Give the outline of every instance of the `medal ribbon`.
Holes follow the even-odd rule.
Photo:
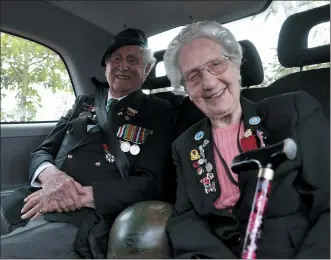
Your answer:
[[[148,136],[148,135],[152,134],[153,131],[142,127],[138,127],[134,125],[128,124],[126,124],[118,128],[117,135],[117,137],[137,144],[141,144],[145,142]]]

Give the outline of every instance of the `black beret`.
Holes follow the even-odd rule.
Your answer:
[[[105,67],[105,65],[106,61],[113,52],[118,49],[124,46],[131,45],[136,45],[140,46],[144,48],[147,48],[147,39],[145,35],[144,31],[137,29],[132,28],[128,28],[116,34],[111,45],[105,49],[105,50],[102,56],[101,55],[100,64],[101,66]]]

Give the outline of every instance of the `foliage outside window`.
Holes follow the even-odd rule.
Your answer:
[[[265,75],[263,83],[254,87],[266,87],[276,80],[288,74],[299,71],[301,68],[285,68],[279,63],[277,55],[277,46],[279,33],[282,25],[286,18],[293,14],[331,3],[328,1],[317,1],[311,0],[309,1],[273,1],[266,11],[257,15],[224,24],[226,28],[230,29],[238,41],[243,40],[249,40],[254,44],[258,51],[262,61]],[[309,34],[308,39],[308,47],[310,48],[326,44],[330,44],[330,22],[326,22],[314,27]],[[183,27],[181,26],[165,32],[148,38],[149,47],[154,51],[166,49],[171,40],[176,36]],[[166,75],[163,62],[159,62],[156,68],[156,76],[162,76]],[[325,67],[330,67],[330,62],[327,63],[314,65],[304,67],[303,70],[306,70]]]
[[[70,79],[64,63],[58,54],[46,47],[42,45],[29,40],[1,32],[1,122],[21,122],[44,121],[57,121],[73,104],[75,97]]]
[[[266,87],[278,79],[283,77],[288,74],[300,71],[300,68],[286,68],[281,65],[278,60],[277,51],[278,38],[281,27],[284,22],[290,15],[331,3],[328,1],[317,1],[311,0],[309,1],[273,1],[266,11],[260,14],[240,20],[225,24],[225,27],[229,28],[239,40],[249,39],[256,47],[261,57],[264,70],[264,81],[259,85],[252,87]],[[308,48],[319,46],[326,44],[330,44],[330,23],[328,22],[314,27],[309,34],[308,41]],[[307,70],[325,67],[330,67],[330,62],[327,63],[314,65],[304,67],[303,70]]]

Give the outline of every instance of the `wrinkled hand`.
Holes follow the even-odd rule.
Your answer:
[[[38,178],[42,185],[42,190],[44,195],[49,203],[51,203],[52,207],[58,209],[58,208],[65,212],[74,211],[77,209],[81,209],[82,205],[81,195],[86,195],[86,193],[82,186],[71,177],[65,173],[59,170],[54,166],[50,166],[41,172]]]
[[[86,207],[95,208],[94,199],[93,191],[93,187],[91,186],[84,186],[83,188],[85,191],[85,195],[81,195],[82,203],[83,207]]]
[[[56,201],[52,203],[49,202],[43,192],[41,188],[40,190],[37,191],[29,195],[29,196],[24,199],[25,204],[20,212],[24,215],[21,216],[22,219],[33,219],[44,214],[44,213],[56,211],[58,212],[62,212],[60,208],[56,205]]]
[[[62,211],[58,204],[56,200],[49,201],[42,188],[41,190],[36,191],[28,196],[24,200],[25,204],[20,212],[24,215],[21,216],[22,219],[33,219],[46,213],[51,212],[57,212],[61,213]],[[95,208],[93,192],[92,186],[84,186],[83,189],[86,193],[83,195],[79,195],[82,202],[82,207],[86,207]]]

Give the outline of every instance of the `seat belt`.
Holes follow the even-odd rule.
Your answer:
[[[122,179],[127,179],[129,175],[130,164],[128,159],[125,153],[121,151],[120,147],[119,142],[115,134],[111,129],[107,118],[105,102],[104,89],[106,89],[102,86],[95,84],[96,88],[95,105],[96,111],[96,115],[99,126],[110,151],[115,158],[115,163],[121,175]],[[110,118],[113,118],[114,109],[110,109]]]

